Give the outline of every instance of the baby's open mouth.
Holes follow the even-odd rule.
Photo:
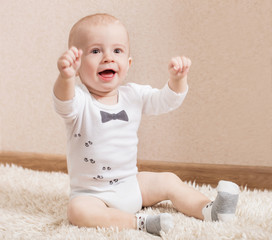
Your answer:
[[[108,81],[112,80],[114,77],[116,72],[114,70],[110,69],[105,69],[107,70],[104,70],[98,73],[102,78],[103,80]]]
[[[103,76],[104,77],[108,77],[106,76],[110,77],[114,75],[115,73],[115,71],[111,69],[106,69],[108,70],[104,70],[100,72],[99,71],[99,75]]]

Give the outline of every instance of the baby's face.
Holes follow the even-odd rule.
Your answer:
[[[119,23],[113,23],[105,25],[94,25],[90,27],[86,26],[80,30],[79,35],[79,44],[78,44],[83,51],[80,68],[78,72],[82,82],[84,83],[90,92],[100,96],[112,96],[116,94],[118,86],[122,83],[126,76],[131,62],[129,55],[129,41],[127,33],[123,25]]]

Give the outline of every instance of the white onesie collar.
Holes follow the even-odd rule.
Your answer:
[[[85,93],[90,96],[90,98],[95,106],[99,107],[98,108],[110,110],[118,109],[121,105],[122,99],[122,93],[121,95],[119,88],[118,91],[118,103],[113,105],[107,105],[100,102],[96,100],[96,99],[89,91],[85,85],[81,83],[80,86]]]

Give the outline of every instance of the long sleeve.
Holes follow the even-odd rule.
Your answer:
[[[168,83],[161,89],[153,88],[151,86],[145,85],[141,85],[133,84],[133,86],[139,93],[141,95],[142,101],[143,106],[142,111],[143,114],[152,115],[157,115],[169,112],[176,109],[181,105],[185,98],[187,94],[188,90],[188,87],[186,92],[182,93],[176,93],[169,88]]]

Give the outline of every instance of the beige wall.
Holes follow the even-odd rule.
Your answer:
[[[162,87],[167,79],[167,65],[171,56],[182,54],[191,58],[193,63],[189,76],[190,91],[182,107],[175,112],[158,117],[144,117],[139,133],[139,159],[207,163],[212,163],[272,166],[272,43],[272,7],[271,0],[211,0],[207,1],[197,0],[178,0],[174,1],[154,0],[98,0],[73,0],[27,1],[15,0],[7,1],[1,0],[0,16],[1,38],[0,82],[1,86],[0,143],[1,150],[47,153],[65,153],[65,129],[62,121],[52,109],[51,90],[58,73],[56,66],[56,62],[60,54],[66,50],[66,43],[69,30],[73,23],[83,16],[97,12],[107,12],[118,17],[127,25],[131,39],[133,64],[127,80],[143,84],[150,84],[155,87]]]

